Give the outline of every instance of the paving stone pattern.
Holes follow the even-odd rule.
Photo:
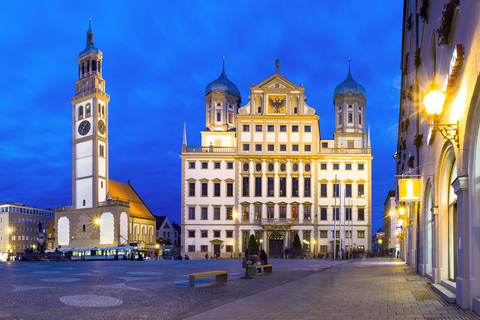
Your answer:
[[[323,260],[303,260],[275,259],[270,261],[273,265],[273,273],[257,276],[250,280],[240,279],[244,271],[239,260],[141,261],[11,262],[0,264],[0,319],[186,319],[280,319],[477,319],[474,315],[444,302],[429,288],[428,279],[417,275],[400,260],[370,259],[351,262]],[[198,279],[196,288],[188,288],[188,274],[214,270],[228,270],[228,284],[215,284],[214,277]]]

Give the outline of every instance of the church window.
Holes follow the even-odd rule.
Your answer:
[[[298,132],[298,125],[293,125],[292,128],[292,132]]]
[[[268,125],[267,127],[267,131],[270,132],[274,132],[274,125]]]
[[[208,196],[208,183],[204,182],[206,183],[202,183],[202,197],[204,197]]]
[[[281,125],[280,128],[280,132],[286,132],[287,130],[286,129],[286,125]]]
[[[189,183],[189,196],[195,196],[195,184],[196,183],[193,182]]]
[[[194,220],[195,218],[195,207],[189,207],[189,218],[190,220]]]
[[[86,110],[85,114],[87,114],[84,116],[89,117],[91,116],[91,105],[89,104],[86,105]]]
[[[255,131],[258,132],[262,132],[262,125],[256,125],[255,127]]]
[[[299,151],[299,146],[297,144],[293,144],[295,145],[292,145],[292,151]]]
[[[78,110],[78,117],[79,121],[81,119],[83,119],[84,115],[83,110],[83,106],[80,106]]]
[[[280,177],[280,197],[286,197],[286,177]]]
[[[311,145],[306,145],[305,144],[304,149],[306,152],[310,152],[311,150]]]
[[[97,67],[96,60],[92,60],[92,71],[96,71],[97,68],[95,67]]]
[[[267,180],[267,192],[268,192],[267,196],[269,197],[273,197],[274,195],[274,177],[268,177]]]
[[[362,117],[363,116],[359,115],[359,124],[362,124]]]
[[[262,144],[256,144],[255,148],[257,152],[258,151],[262,151]]]
[[[249,151],[249,144],[243,144],[243,151]]]
[[[286,151],[287,147],[286,149],[286,144],[281,144],[280,147],[280,151]]]
[[[307,132],[311,132],[311,126],[310,125],[306,125],[304,128],[304,131]]]
[[[217,114],[217,121],[221,121],[221,114],[219,111]]]
[[[220,195],[220,183],[214,183],[214,195],[215,197],[219,197]]]
[[[216,220],[220,220],[220,207],[214,207],[214,214],[213,219]]]
[[[249,125],[243,125],[243,131],[245,132],[249,132],[250,130],[249,131],[250,127]]]
[[[268,147],[268,151],[274,151],[274,145],[273,144],[269,144]]]
[[[349,113],[348,116],[348,123],[352,123],[353,121],[353,117],[351,113]]]
[[[243,177],[243,183],[242,196],[247,197],[249,196],[249,177]]]
[[[255,196],[257,197],[261,197],[262,195],[262,178],[260,177],[255,177]]]

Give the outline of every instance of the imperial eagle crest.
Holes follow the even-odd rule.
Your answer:
[[[285,98],[273,98],[269,97],[269,105],[274,109],[274,113],[281,113],[281,109],[285,106]]]

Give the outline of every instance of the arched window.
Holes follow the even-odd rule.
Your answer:
[[[92,71],[96,71],[96,65],[97,67],[96,61],[97,60],[92,60]]]
[[[101,105],[99,102],[98,107],[98,116],[101,116]]]
[[[81,71],[82,75],[82,77],[85,71],[85,65],[86,64],[82,63]]]
[[[90,61],[87,61],[87,74],[90,70]]]
[[[362,118],[360,114],[359,117],[359,124],[362,124]]]
[[[353,117],[351,113],[349,113],[348,116],[348,123],[352,123],[353,121]]]
[[[139,234],[139,230],[138,226],[135,226],[134,229],[134,240],[138,240]]]
[[[142,228],[142,240],[145,241],[146,241],[146,228],[144,225]]]
[[[83,119],[84,115],[83,110],[83,106],[80,106],[78,109],[78,120]]]
[[[101,68],[101,62],[99,59],[98,64],[98,71],[100,74]]]
[[[219,111],[217,114],[217,121],[221,121],[221,114]]]
[[[106,106],[102,105],[102,117],[105,117],[105,107]]]
[[[339,122],[338,120],[339,124],[342,124],[342,116],[343,115],[339,114]]]
[[[91,105],[89,104],[87,104],[86,107],[85,117],[90,117],[91,115]]]

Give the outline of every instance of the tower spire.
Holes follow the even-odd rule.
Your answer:
[[[89,18],[89,28],[87,32],[87,49],[88,47],[92,47],[94,46],[93,37],[94,34],[91,28],[91,18]]]
[[[351,70],[350,72],[351,68],[351,58],[348,58],[349,64],[349,74],[351,77]]]
[[[184,122],[184,126],[183,139],[182,145],[185,146],[187,145],[187,141],[186,126],[186,122]]]

